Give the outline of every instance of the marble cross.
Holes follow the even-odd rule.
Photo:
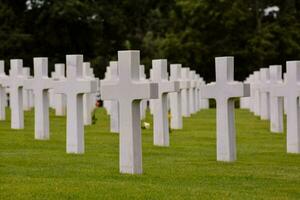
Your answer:
[[[118,71],[119,76],[118,80],[105,80],[101,81],[101,89],[102,99],[107,100],[117,100],[119,104],[119,152],[120,150],[119,158],[120,172],[122,173],[137,174],[142,174],[142,151],[141,132],[140,109],[140,101],[143,99],[152,99],[158,97],[158,85],[154,83],[141,83],[139,75],[140,57],[140,51],[118,51]]]
[[[249,96],[250,90],[250,85],[234,81],[234,57],[216,57],[216,82],[207,85],[202,87],[201,93],[202,97],[210,98],[214,98],[216,101],[217,123],[217,160],[220,161],[228,161],[228,162],[236,160],[236,138],[235,134],[234,113],[234,97],[240,97]]]
[[[168,110],[168,93],[173,92],[179,92],[179,81],[169,81],[168,73],[167,70],[168,66],[166,61],[168,60],[162,59],[160,60],[152,60],[153,77],[152,81],[158,84],[158,99],[153,100],[153,118],[154,134],[153,132],[154,138],[154,145],[161,146],[169,146],[169,133]]]
[[[205,98],[204,99],[201,95],[201,87],[206,85],[206,84],[203,78],[201,77],[200,76],[199,91],[199,100],[200,108],[203,109],[209,109],[209,99]]]
[[[49,104],[50,108],[51,108],[55,109],[56,103],[56,97],[55,99],[56,93],[55,95],[54,90],[53,88],[49,90]],[[54,80],[58,80],[57,77],[56,72],[54,71],[52,72],[51,73],[51,78]]]
[[[5,73],[4,66],[4,61],[1,60],[0,63],[0,120],[5,120],[6,118],[6,114],[5,110],[7,98],[6,95],[6,87],[8,84],[8,77]]]
[[[67,101],[67,135],[66,139],[67,144],[66,149],[67,153],[73,153],[77,154],[84,153],[84,135],[83,112],[83,94],[94,92],[96,92],[97,85],[95,80],[87,80],[83,78],[83,55],[66,55],[66,62],[67,76],[65,80],[61,80],[56,82],[54,87],[55,93],[61,93],[66,95]]]
[[[243,109],[249,109],[250,105],[250,97],[241,97],[240,100],[240,108]],[[250,84],[249,80],[249,76],[244,82],[244,84]],[[250,95],[251,93],[251,88],[250,90]]]
[[[140,104],[141,118],[141,119],[145,119],[146,115],[147,105],[147,100],[142,100]],[[146,82],[147,81],[145,71],[145,67],[144,65],[140,65],[140,80],[144,82]]]
[[[24,81],[23,72],[22,67],[23,69],[23,60],[19,59],[13,59],[11,60],[10,61],[10,66],[11,66],[9,78],[9,85],[8,83],[10,94],[10,98],[11,118],[11,128],[14,129],[23,129],[24,127],[24,121],[23,100],[23,87]]]
[[[103,106],[106,110],[107,114],[110,115],[111,105],[111,101],[107,100],[104,100],[103,102]],[[104,75],[104,80],[111,80],[111,71],[110,66],[107,66],[106,68],[105,77]]]
[[[196,112],[200,111],[201,107],[200,106],[199,95],[200,97],[199,92],[199,88],[201,84],[200,75],[198,74],[196,74],[195,79],[196,83],[195,96],[195,106]]]
[[[30,104],[30,100],[31,102],[30,98],[32,97],[30,93],[31,91],[25,88],[23,88],[23,110],[25,111],[29,111],[31,109]],[[30,75],[30,68],[28,67],[23,67],[23,75],[25,79],[26,81],[26,79],[30,79],[31,78]]]
[[[149,100],[149,104],[150,114],[153,115],[153,101],[155,100],[149,99],[148,102]],[[153,76],[153,69],[151,68],[149,72],[150,72],[150,77],[149,78],[150,82],[152,82],[154,74]]]
[[[90,93],[86,93],[84,94],[83,95],[83,113],[84,125],[91,125],[92,123],[92,105],[91,107],[92,101],[92,94]],[[87,80],[94,80],[94,79],[91,74],[90,67],[90,63],[88,62],[84,62],[83,65],[83,78]]]
[[[113,133],[119,133],[119,105],[118,101],[114,100],[110,101],[110,131]],[[115,81],[119,80],[118,79],[118,62],[116,61],[111,61],[110,64],[110,80]]]
[[[300,153],[300,107],[299,103],[300,89],[300,61],[288,61],[286,65],[287,70],[286,79],[284,82],[278,83],[276,87],[274,87],[274,91],[272,92],[272,96],[277,97],[283,97],[287,102],[287,141],[287,153]]]
[[[181,102],[181,94],[182,90],[188,88],[188,81],[182,81],[181,78],[181,64],[171,64],[170,67],[170,81],[179,81],[180,83],[180,91],[178,92],[173,92],[169,93],[170,97],[170,104],[171,118],[170,127],[173,129],[182,129],[183,125],[182,119]]]
[[[283,132],[283,97],[274,96],[273,93],[275,92],[277,84],[278,84],[283,81],[282,80],[282,66],[280,65],[273,65],[269,67],[270,73],[270,90],[269,88],[270,96],[270,128],[271,132],[279,133]]]
[[[254,113],[254,107],[255,101],[254,88],[253,86],[254,82],[254,74],[250,74],[249,78],[250,88],[250,93],[249,108],[250,112]]]
[[[260,111],[261,105],[260,107],[261,102],[260,85],[261,85],[260,82],[260,73],[259,71],[255,71],[254,74],[254,80],[252,86],[254,94],[254,115],[256,116],[260,116]]]
[[[191,70],[189,72],[189,77],[191,85],[190,89],[189,90],[189,105],[190,109],[189,109],[191,114],[192,114],[196,113],[195,102],[195,94],[196,86],[195,75],[195,71]]]
[[[284,97],[284,113],[286,116],[287,112],[287,106],[288,108],[287,104],[287,101]],[[284,83],[287,79],[287,73],[285,73],[287,72],[283,73],[283,81]]]
[[[49,101],[48,90],[53,87],[53,82],[48,76],[48,58],[44,57],[40,57],[38,58],[34,58],[34,77],[30,79],[24,80],[24,88],[28,90],[33,90],[35,100],[34,101],[35,107],[34,105],[35,119],[35,139],[42,140],[49,140]]]
[[[269,69],[267,68],[261,68],[260,71],[260,79],[261,77],[260,86],[260,95],[261,93],[260,99],[261,97],[260,104],[260,114],[261,120],[269,120],[270,118],[270,96],[269,92],[270,76]]]
[[[66,114],[66,98],[64,94],[53,94],[54,98],[54,102],[55,115],[58,116],[65,116]],[[54,80],[65,80],[65,64],[63,63],[58,63],[56,64],[55,65],[55,73],[53,74],[54,76]]]
[[[191,82],[189,78],[189,69],[187,68],[182,68],[181,71],[181,79],[184,81],[188,81],[189,83],[189,88],[182,89],[181,93],[182,107],[182,115],[185,117],[190,117],[190,110],[189,101],[190,103],[189,97],[190,99],[189,91],[191,86]]]

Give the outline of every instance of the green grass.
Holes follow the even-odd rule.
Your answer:
[[[65,153],[65,117],[55,117],[51,111],[51,139],[47,141],[38,141],[33,139],[33,112],[25,112],[25,130],[10,130],[10,120],[0,122],[0,199],[39,199],[155,199],[285,199],[300,199],[300,155],[286,154],[285,141],[285,134],[270,134],[267,121],[262,121],[245,110],[236,110],[236,119],[238,160],[234,163],[226,163],[216,162],[215,147],[215,109],[203,110],[190,118],[184,119],[184,130],[172,131],[170,138],[171,146],[168,148],[156,147],[152,145],[152,129],[143,131],[143,175],[125,175],[119,174],[118,163],[118,135],[108,132],[108,118],[103,110],[99,109],[96,114],[98,119],[96,125],[85,127],[85,155],[69,155]],[[151,121],[149,115],[147,121]]]

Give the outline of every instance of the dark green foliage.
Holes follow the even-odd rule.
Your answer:
[[[209,81],[214,79],[214,56],[235,56],[236,70],[236,78],[242,80],[253,70],[273,64],[282,64],[291,59],[300,59],[300,3],[296,0],[162,0],[63,0],[0,0],[0,58],[7,61],[11,58],[23,58],[26,66],[32,66],[32,56],[48,56],[50,60],[50,65],[52,69],[55,62],[65,62],[65,54],[78,53],[84,54],[86,60],[92,62],[96,75],[102,77],[108,61],[116,59],[117,50],[128,49],[141,49],[142,63],[146,64],[146,71],[150,69],[152,59],[167,58],[170,63],[181,63],[185,66],[195,69]],[[270,6],[279,6],[279,12],[266,14],[263,11]]]

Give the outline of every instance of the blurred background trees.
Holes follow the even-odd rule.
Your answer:
[[[273,64],[285,64],[285,60],[300,59],[300,1],[296,0],[161,0],[9,0],[0,0],[0,58],[6,60],[6,68],[8,68],[8,61],[12,58],[24,58],[24,66],[32,67],[32,58],[38,56],[49,56],[50,68],[53,68],[54,63],[65,62],[65,55],[73,53],[84,54],[85,61],[91,61],[96,75],[102,77],[109,61],[116,59],[118,50],[129,49],[141,49],[141,61],[146,67],[146,71],[150,68],[152,59],[165,58],[171,63],[180,63],[197,71],[208,81],[214,80],[214,56],[235,56],[235,75],[237,79],[242,80],[253,70]]]

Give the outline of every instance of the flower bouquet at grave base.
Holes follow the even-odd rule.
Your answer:
[[[141,128],[144,129],[149,129],[150,127],[150,123],[146,122],[142,122],[142,124]]]

